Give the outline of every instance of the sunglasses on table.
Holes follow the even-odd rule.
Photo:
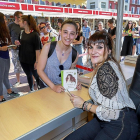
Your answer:
[[[64,70],[64,66],[63,65],[59,65],[59,69],[62,70]],[[61,73],[60,72],[59,77],[61,77]]]

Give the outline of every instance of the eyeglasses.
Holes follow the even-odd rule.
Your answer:
[[[42,30],[44,28],[46,28],[46,26],[44,26],[39,29]]]
[[[45,25],[48,26],[50,26],[50,24]]]
[[[64,70],[64,66],[63,65],[59,65],[59,69],[62,70]],[[61,73],[60,72],[59,77],[61,77]]]

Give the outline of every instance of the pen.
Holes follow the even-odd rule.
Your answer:
[[[73,95],[70,93],[68,89],[65,89],[68,91],[68,95],[71,96]]]

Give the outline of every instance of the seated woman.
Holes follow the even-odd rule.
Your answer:
[[[62,23],[61,30],[60,29],[61,40],[57,42],[52,42],[51,44],[49,43],[44,45],[39,58],[37,69],[38,73],[40,77],[40,88],[49,87],[56,92],[62,92],[65,90],[61,85],[61,73],[60,75],[61,70],[65,70],[72,69],[75,67],[78,60],[78,54],[76,50],[72,48],[70,44],[73,43],[74,39],[77,37],[77,33],[78,29],[77,25],[74,21],[68,20]],[[81,87],[81,86],[78,82],[77,89],[80,89]],[[51,54],[50,56],[50,52],[53,52]],[[52,48],[54,48],[53,51],[52,50]]]
[[[96,68],[94,74],[89,90],[89,94],[93,100],[94,104],[85,101],[80,97],[73,94],[70,99],[75,108],[81,108],[86,111],[91,111],[89,112],[95,113],[95,117],[89,122],[65,138],[65,140],[121,140],[135,140],[138,132],[138,120],[135,111],[135,106],[131,99],[129,98],[124,77],[122,73],[119,65],[117,61],[113,57],[113,45],[112,38],[107,33],[101,32],[97,32],[89,38],[88,46],[88,50],[92,63],[92,64],[96,64]]]

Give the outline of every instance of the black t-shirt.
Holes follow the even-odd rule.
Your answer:
[[[79,41],[81,36],[83,36],[83,33],[81,31],[80,36],[79,34],[75,40]]]
[[[108,31],[108,33],[112,36],[116,35],[116,27],[112,28],[114,29],[109,28]]]
[[[29,64],[34,64],[36,60],[36,50],[40,50],[40,38],[38,33],[34,31],[29,34],[26,34],[25,31],[23,31],[22,36],[20,40],[20,44],[21,44],[19,48],[19,58],[21,62]]]

